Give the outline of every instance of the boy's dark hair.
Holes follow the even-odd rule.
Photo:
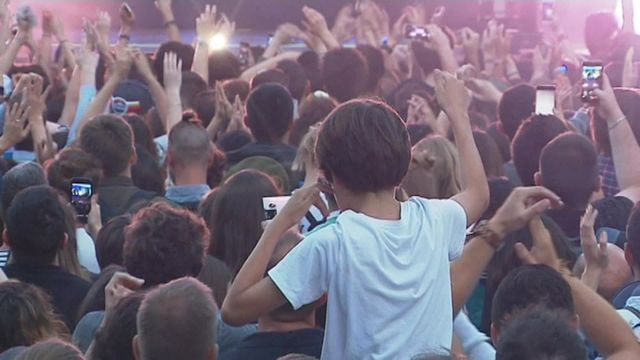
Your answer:
[[[283,86],[278,84],[269,83],[260,86],[251,92],[247,100],[246,107],[247,112],[246,119],[246,123],[255,139],[260,142],[279,142],[290,129],[293,122],[293,100],[287,89]]]
[[[147,150],[154,158],[158,159],[157,148],[150,127],[140,115],[132,114],[127,114],[123,118],[130,126],[132,130],[134,142],[136,146],[140,146]]]
[[[157,157],[155,157],[145,148],[140,145],[136,145],[137,159],[136,164],[131,167],[131,178],[135,186],[142,190],[154,193],[160,196],[164,195],[165,190],[166,168],[160,166]]]
[[[511,360],[574,359],[587,359],[587,350],[582,339],[563,319],[556,314],[543,308],[539,308],[527,312],[517,317],[504,331],[501,335],[496,348],[496,360]]]
[[[301,102],[304,95],[308,85],[309,81],[305,72],[302,66],[297,62],[293,60],[281,60],[277,65],[277,69],[281,70],[289,79],[289,83],[288,88],[293,98]]]
[[[220,81],[230,79],[234,79],[240,77],[242,70],[241,71],[242,66],[238,58],[231,52],[227,50],[219,50],[211,53],[208,60],[209,76],[208,82],[211,87],[215,86],[216,81]]]
[[[379,82],[382,77],[385,73],[385,65],[383,52],[378,48],[371,45],[366,44],[364,45],[359,45],[356,49],[366,58],[368,65],[368,77],[366,90],[371,93],[376,91]]]
[[[265,70],[255,75],[251,80],[250,85],[250,89],[253,90],[262,85],[271,83],[274,84],[279,84],[288,89],[290,84],[290,80],[287,74],[286,74],[280,69],[275,68],[271,69]]]
[[[569,209],[584,209],[594,191],[598,190],[600,180],[598,171],[596,151],[589,139],[581,135],[573,133],[568,133],[557,137],[543,148],[540,159],[541,184],[553,191],[560,197]]]
[[[131,215],[126,214],[111,219],[101,228],[96,239],[96,257],[101,269],[113,264],[120,265],[124,265],[123,254],[123,249],[125,238],[124,232],[126,227],[131,224]]]
[[[501,125],[502,131],[511,139],[513,139],[521,123],[528,118],[534,113],[535,109],[536,89],[530,85],[526,84],[520,84],[510,88],[504,92],[498,105],[498,115]]]
[[[120,117],[113,115],[99,115],[86,124],[81,133],[79,140],[80,146],[83,150],[97,158],[102,164],[105,176],[109,177],[116,176],[120,174],[127,169],[134,154],[133,134],[130,126]]]
[[[47,177],[49,184],[68,200],[70,195],[71,181],[74,178],[87,178],[92,180],[94,187],[98,188],[102,175],[102,167],[99,161],[93,156],[78,148],[66,148],[57,155],[56,158],[47,163],[45,168]]]
[[[197,95],[207,90],[208,86],[207,82],[198,74],[194,72],[190,71],[184,71],[182,75],[182,83],[180,88],[180,92],[181,102],[184,109],[194,108],[194,102]]]
[[[93,343],[93,356],[97,359],[106,359],[135,360],[132,347],[133,339],[137,333],[137,314],[139,309],[146,294],[144,291],[138,291],[124,297],[116,304],[112,311],[107,314],[103,323],[95,334],[95,339]]]
[[[538,306],[558,313],[569,318],[575,314],[575,306],[569,285],[557,271],[544,265],[525,265],[515,269],[507,275],[498,287],[493,298],[491,313],[491,320],[495,327],[499,329],[503,328],[509,321],[520,313]]]
[[[531,186],[535,185],[534,176],[539,168],[540,155],[543,149],[548,143],[561,134],[568,131],[568,129],[564,122],[555,116],[551,115],[534,115],[521,124],[512,142],[512,152],[513,162],[517,172],[524,186]]]
[[[131,224],[125,230],[124,257],[125,267],[131,275],[144,279],[147,287],[166,283],[172,280],[187,276],[197,276],[201,270],[206,249],[206,244],[209,234],[208,230],[202,220],[187,210],[173,208],[165,203],[157,203],[141,210],[134,216]]]
[[[488,178],[498,178],[503,176],[503,160],[498,147],[493,138],[484,131],[480,130],[473,130],[473,138],[481,158],[482,163],[486,174]]]
[[[171,52],[176,53],[178,58],[182,61],[182,71],[190,71],[192,67],[195,50],[192,46],[180,42],[170,41],[162,44],[157,50],[154,57],[153,66],[156,76],[161,84],[164,84],[164,57],[166,53]]]
[[[366,59],[360,52],[355,49],[345,48],[340,48],[332,50],[325,54],[322,64],[322,70],[323,82],[329,94],[340,102],[345,102],[356,98],[364,94],[366,90],[369,73],[368,65]]]
[[[340,180],[351,191],[358,193],[372,192],[390,189],[399,185],[407,172],[411,158],[411,145],[405,124],[395,111],[385,104],[374,100],[354,100],[337,107],[325,120],[317,140],[316,153],[320,167],[326,175]]]
[[[15,198],[8,210],[5,221],[12,252],[12,258],[19,263],[43,265],[50,265],[54,260],[58,252],[62,247],[65,239],[66,229],[65,213],[57,194],[55,190],[48,186],[34,186],[21,191]]]
[[[211,90],[207,90],[198,94],[193,98],[192,105],[193,110],[194,110],[203,126],[206,128],[210,123],[215,115],[216,110],[215,101],[215,91]]]
[[[301,66],[310,84],[310,91],[314,91],[323,89],[323,78],[320,63],[320,58],[318,54],[313,51],[309,50],[304,52],[298,57],[297,61]]]
[[[637,141],[640,139],[640,93],[637,89],[625,88],[615,88],[614,92],[616,99],[628,122]],[[601,118],[598,112],[594,111],[591,121],[591,127],[594,142],[599,152],[607,156],[612,156],[612,149],[609,136],[609,132],[606,119]]]
[[[632,255],[636,263],[636,265],[640,265],[640,203],[638,203],[633,209],[629,218],[626,231],[627,242]]]

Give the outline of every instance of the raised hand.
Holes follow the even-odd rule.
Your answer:
[[[215,110],[216,108],[215,117],[217,118],[222,122],[227,124],[230,120],[234,113],[234,108],[228,99],[225,91],[222,82],[218,81],[220,82],[216,82],[215,89]]]
[[[156,0],[155,3],[156,8],[163,14],[168,13],[172,13],[172,0]]]
[[[206,42],[210,40],[218,31],[218,25],[216,19],[217,6],[207,5],[204,12],[196,19],[196,32],[199,40]]]
[[[31,119],[42,116],[42,115],[46,109],[46,93],[44,87],[44,80],[40,75],[32,73],[28,75],[28,81],[26,91],[26,101],[29,109],[28,113]],[[40,125],[44,126],[44,122],[40,122],[39,124],[32,124],[32,126]]]
[[[42,26],[43,36],[52,36],[53,34],[53,13],[49,10],[44,10],[42,13]]]
[[[113,309],[121,299],[141,288],[145,281],[123,272],[116,272],[111,279],[105,288],[105,310],[108,312],[112,311]]]
[[[607,75],[603,73],[602,78],[603,85],[601,89],[595,89],[593,92],[597,98],[596,110],[601,118],[605,119],[609,123],[615,122],[624,115],[618,103],[614,92]]]
[[[287,203],[277,215],[269,226],[276,224],[281,225],[283,229],[288,229],[296,226],[309,210],[314,203],[322,202],[320,195],[320,184],[309,185],[295,191]]]
[[[459,118],[461,114],[465,118],[471,102],[471,98],[467,89],[463,81],[457,79],[451,74],[438,70],[436,70],[434,74],[434,78],[437,102],[449,117],[452,122],[454,118]]]
[[[325,34],[329,31],[325,17],[321,13],[314,9],[304,5],[303,10],[304,19],[302,22],[305,27],[309,31],[313,34],[317,36],[321,36]]]
[[[241,131],[247,131],[248,130],[244,122],[245,114],[245,109],[241,99],[237,94],[232,107],[232,113],[229,125],[226,132]]]
[[[177,53],[170,52],[165,54],[164,61],[164,80],[165,88],[173,90],[180,89],[182,82],[182,60],[178,58]]]
[[[126,2],[121,5],[119,14],[122,25],[122,26],[131,28],[135,25],[136,17],[135,13],[133,11],[129,5]]]
[[[595,221],[598,215],[598,211],[593,206],[589,205],[584,215],[581,219],[580,230],[580,238],[581,246],[585,260],[585,275],[589,273],[595,272],[595,284],[589,284],[596,288],[600,273],[607,268],[609,261],[607,248],[608,244],[606,231],[602,233],[598,240],[596,239],[595,228]]]
[[[111,31],[112,21],[109,13],[103,11],[99,11],[97,15],[96,28],[98,32],[105,40],[109,40],[109,35]]]
[[[135,48],[130,51],[134,65],[143,77],[147,79],[154,76],[152,68],[146,55],[139,49]]]
[[[29,110],[26,102],[22,103],[14,103],[8,110],[5,118],[3,135],[0,138],[0,148],[4,151],[23,141],[28,135],[30,131],[30,128],[28,120]]]
[[[562,273],[568,273],[568,271],[561,260],[559,259],[550,234],[539,216],[534,216],[529,223],[529,227],[533,240],[533,244],[531,250],[529,250],[521,243],[516,244],[515,251],[517,255],[523,264],[531,265],[540,264],[548,266]]]
[[[430,106],[427,100],[417,95],[413,95],[408,101],[409,106],[408,111],[407,122],[406,120],[407,125],[416,125],[418,124],[431,126],[435,131],[437,119]]]
[[[133,63],[133,59],[130,50],[127,48],[120,47],[116,47],[115,56],[114,70],[114,74],[120,77],[121,79],[125,79],[128,75]]]

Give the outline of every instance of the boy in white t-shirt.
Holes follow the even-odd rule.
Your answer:
[[[467,226],[477,220],[485,210],[489,199],[487,180],[473,138],[467,112],[470,97],[462,82],[445,73],[437,72],[435,77],[438,102],[449,117],[460,155],[463,191],[451,200],[428,200],[417,198],[401,203],[395,200],[395,190],[407,172],[411,158],[411,148],[405,124],[386,104],[370,100],[355,100],[341,105],[325,120],[317,142],[316,153],[321,169],[329,183],[342,213],[313,232],[264,278],[265,269],[280,236],[299,222],[314,201],[318,201],[319,185],[300,189],[266,229],[261,239],[232,284],[222,308],[223,320],[232,326],[248,323],[288,302],[296,309],[313,302],[326,293],[328,297],[327,319],[322,359],[361,359],[406,358],[425,353],[439,353],[451,347],[453,318],[449,262],[461,254]]]

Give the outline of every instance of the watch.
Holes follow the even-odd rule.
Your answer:
[[[483,220],[478,222],[469,235],[469,238],[474,238],[478,237],[482,239],[495,250],[499,248],[502,243],[502,238],[492,229],[488,226],[489,222],[488,220]]]

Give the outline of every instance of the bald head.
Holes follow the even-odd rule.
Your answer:
[[[134,351],[137,360],[164,360],[177,359],[212,360],[216,358],[217,348],[216,342],[217,308],[210,289],[198,281],[192,278],[181,278],[159,287],[148,293],[141,306],[137,316],[137,322],[138,334],[134,340]]]
[[[611,301],[622,287],[634,279],[630,268],[625,259],[624,251],[617,246],[612,244],[608,244],[607,249],[609,261],[607,268],[604,271],[601,276],[598,292],[602,297],[609,301]],[[580,255],[574,267],[574,275],[581,276],[585,268],[585,262],[584,255]]]
[[[198,123],[192,123],[187,121],[183,121],[173,127],[169,135],[169,146],[168,155],[172,165],[178,164],[187,166],[196,164],[207,165],[212,153],[212,144],[209,135],[204,127]]]

